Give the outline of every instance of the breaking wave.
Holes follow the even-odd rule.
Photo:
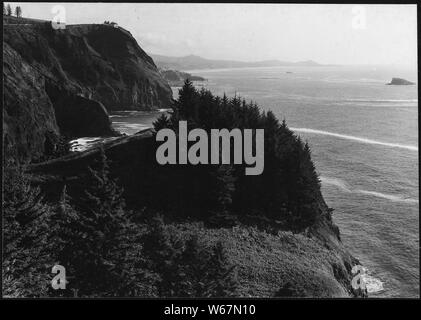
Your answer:
[[[384,142],[366,138],[353,136],[330,132],[328,131],[318,130],[307,128],[289,128],[294,131],[313,134],[317,134],[331,136],[343,139],[355,141],[362,143],[380,145],[395,148],[399,148],[408,150],[413,151],[418,151],[418,147],[416,146],[394,143]]]
[[[336,186],[343,191],[350,193],[356,193],[368,195],[389,200],[395,202],[418,203],[420,203],[418,199],[409,198],[403,197],[405,196],[399,195],[387,194],[378,192],[359,189],[354,189],[350,187],[348,183],[340,179],[328,177],[321,176],[320,178],[323,184],[328,185]]]
[[[364,274],[362,277],[365,283],[367,290],[368,293],[371,294],[380,292],[384,290],[383,286],[383,282],[379,279],[367,274]]]
[[[418,103],[418,99],[360,99],[356,98],[354,99],[344,99],[344,101],[355,102],[365,102],[372,103],[370,102],[377,103],[381,102],[388,103]]]
[[[407,198],[397,195],[386,194],[378,192],[373,191],[361,190],[360,191],[359,189],[354,191],[363,194],[369,195],[377,197],[382,198],[396,202],[419,203],[419,200],[410,198]]]

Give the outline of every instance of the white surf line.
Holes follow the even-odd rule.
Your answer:
[[[358,193],[376,197],[381,198],[395,202],[415,203],[419,203],[419,200],[411,198],[406,198],[400,195],[385,194],[380,192],[370,191],[359,189],[353,189],[344,181],[340,179],[322,176],[320,177],[322,184],[335,186],[343,191],[350,193]]]
[[[368,293],[376,293],[381,292],[384,290],[383,283],[380,279],[374,277],[366,273],[367,274],[363,274],[362,277],[364,280],[367,290]]]
[[[415,203],[419,203],[419,200],[415,199],[408,198],[404,198],[400,196],[393,195],[380,193],[378,192],[362,190],[356,190],[354,191],[363,194],[369,195],[390,200],[394,202],[400,202]]]
[[[347,183],[340,179],[327,177],[323,176],[320,176],[320,180],[321,180],[323,184],[335,186],[344,191],[351,193],[352,191],[350,187],[349,187]]]
[[[289,128],[294,131],[313,134],[317,134],[331,136],[343,139],[351,140],[356,141],[367,144],[372,144],[379,145],[396,148],[399,148],[417,152],[418,151],[418,147],[416,146],[393,143],[383,142],[375,140],[364,138],[336,133],[321,130],[317,130],[308,128]]]
[[[418,99],[343,99],[343,101],[352,102],[367,102],[371,103],[372,102],[376,103],[380,102],[391,103],[398,103],[409,102],[418,103]]]

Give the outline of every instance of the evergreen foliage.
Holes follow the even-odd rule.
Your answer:
[[[50,271],[54,261],[51,257],[51,245],[49,241],[49,228],[52,212],[48,206],[43,203],[43,198],[39,189],[31,186],[28,179],[23,173],[23,168],[7,166],[4,168],[3,201],[3,259],[2,264],[3,292],[4,296],[15,296],[38,297],[44,295],[48,292]]]
[[[229,130],[234,128],[265,129],[265,164],[263,173],[258,176],[244,176],[245,165],[201,165],[171,166],[171,171],[165,166],[158,166],[150,173],[156,183],[149,188],[157,187],[166,199],[165,203],[152,201],[151,205],[166,212],[171,211],[177,216],[195,216],[201,219],[216,215],[235,215],[241,218],[257,215],[279,221],[285,230],[301,231],[315,222],[320,211],[317,201],[320,195],[320,182],[311,158],[310,148],[287,127],[285,120],[280,123],[272,111],[261,112],[255,103],[246,101],[236,96],[229,99],[225,95],[220,99],[204,88],[198,90],[187,80],[179,93],[179,98],[174,102],[173,112],[169,118],[163,115],[155,123],[155,129],[171,128],[177,132],[179,120],[187,120],[189,130],[200,128],[207,130],[225,128]]]
[[[153,151],[146,154],[143,165],[132,169],[130,180],[139,186],[136,195],[145,210],[133,220],[132,212],[126,207],[123,190],[115,180],[104,150],[100,152],[97,160],[88,170],[88,177],[81,180],[84,188],[82,196],[71,198],[65,184],[59,203],[50,204],[45,201],[39,188],[32,186],[22,169],[7,164],[4,173],[3,213],[3,295],[12,297],[53,296],[149,296],[172,297],[218,297],[235,295],[237,283],[235,266],[231,264],[222,242],[210,245],[194,234],[183,239],[158,217],[146,222],[141,218],[145,212],[149,215],[160,211],[169,219],[195,219],[208,222],[210,226],[229,227],[236,223],[251,221],[250,217],[276,222],[282,229],[300,232],[313,225],[320,214],[320,182],[311,158],[311,148],[289,130],[284,119],[280,123],[273,112],[261,112],[256,104],[236,97],[216,97],[207,89],[196,90],[188,79],[173,106],[171,116],[162,115],[154,123],[155,130],[170,128],[176,131],[180,120],[187,120],[189,128],[218,129],[265,129],[265,165],[263,173],[257,177],[244,175],[245,164],[162,166],[156,163]],[[64,265],[68,279],[68,290],[51,290],[51,267],[57,264]]]
[[[149,262],[148,267],[159,275],[156,280],[158,291],[158,295],[162,297],[223,297],[235,295],[236,286],[238,284],[235,272],[235,268],[229,261],[223,244],[220,242],[213,246],[207,246],[199,241],[197,235],[192,235],[187,239],[180,239],[176,234],[172,233],[164,223],[162,217],[157,216],[152,219],[150,224],[150,228],[143,238],[144,248],[143,252]]]
[[[61,264],[66,267],[68,274],[74,277],[70,283],[71,287],[77,289],[80,295],[110,295],[123,296],[137,289],[136,283],[137,271],[133,269],[134,259],[136,259],[138,246],[135,241],[135,226],[130,222],[124,209],[125,205],[122,196],[122,190],[110,176],[107,160],[104,152],[102,151],[94,169],[90,168],[90,179],[83,197],[74,201],[74,207],[70,205],[70,201],[64,190],[59,207],[60,234],[58,236],[62,245],[58,259]]]
[[[17,18],[20,18],[22,15],[22,10],[20,6],[17,6],[15,9],[15,14]]]
[[[169,128],[171,127],[171,123],[169,119],[168,118],[164,112],[163,115],[162,113],[153,124],[155,130],[158,131],[162,129]]]

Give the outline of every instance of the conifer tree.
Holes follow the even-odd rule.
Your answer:
[[[215,166],[211,169],[211,177],[212,181],[209,193],[211,197],[211,201],[214,205],[214,210],[219,213],[225,213],[229,210],[232,203],[232,195],[235,189],[235,179],[233,175],[233,171],[230,165],[218,165],[220,166]]]
[[[174,102],[174,111],[169,121],[173,124],[180,120],[188,120],[189,129],[199,127],[207,130],[214,128],[225,128],[229,130],[233,128],[248,129],[264,128],[265,132],[265,162],[263,174],[256,176],[244,176],[245,165],[234,165],[229,175],[224,174],[221,169],[215,170],[214,166],[205,166],[193,169],[187,165],[181,172],[183,179],[179,180],[179,175],[173,175],[170,181],[166,183],[176,196],[167,198],[174,202],[173,208],[184,213],[201,212],[203,218],[203,212],[230,212],[240,215],[256,214],[282,221],[283,228],[290,229],[301,229],[312,224],[318,214],[317,205],[317,200],[320,194],[320,182],[311,159],[309,145],[305,144],[288,128],[285,119],[280,123],[273,112],[262,113],[254,102],[247,102],[236,95],[230,99],[224,94],[222,98],[216,98],[206,89],[196,90],[191,82],[187,81],[180,91],[179,99]],[[194,181],[206,178],[206,183],[201,186]],[[234,181],[233,193],[229,182],[232,177]]]
[[[20,6],[17,6],[15,9],[15,14],[17,18],[20,18],[22,15],[22,10]]]
[[[10,5],[11,4],[7,4],[6,9],[6,14],[7,16],[11,16],[12,14],[12,9]]]
[[[3,295],[30,297],[37,297],[47,295],[53,260],[51,256],[49,237],[50,218],[52,212],[50,207],[43,202],[43,197],[39,188],[31,186],[27,176],[23,172],[23,168],[11,167],[4,167],[3,204],[3,249],[2,274],[4,279],[8,279],[8,283],[11,287],[4,287]]]
[[[188,79],[186,79],[182,89],[179,90],[179,96],[176,102],[176,107],[179,113],[179,116],[183,119],[190,120],[188,119],[194,118],[197,106],[198,95],[197,91],[194,87],[193,83]]]
[[[148,225],[148,232],[142,237],[143,249],[143,253],[146,259],[148,268],[156,272],[155,283],[158,289],[158,295],[162,297],[218,297],[234,295],[237,285],[237,281],[233,265],[229,263],[227,254],[221,242],[215,246],[208,247],[199,241],[199,237],[194,234],[186,239],[182,239],[171,233],[166,225],[165,225],[161,216],[155,216]]]
[[[78,289],[81,295],[108,296],[125,294],[129,291],[135,290],[136,271],[132,267],[130,262],[132,258],[136,258],[136,246],[133,240],[133,226],[128,219],[124,211],[124,201],[122,197],[122,190],[110,176],[109,168],[104,151],[101,149],[100,156],[95,169],[89,168],[89,181],[84,195],[78,201],[74,201],[75,209],[69,207],[67,198],[62,196],[61,210],[66,209],[65,217],[62,221],[62,240],[64,244],[59,261],[69,268],[74,277],[72,288]]]
[[[207,296],[222,297],[226,297],[235,296],[238,285],[238,281],[235,266],[229,263],[229,256],[226,249],[221,241],[218,241],[212,249],[211,257],[209,260],[209,264],[208,268],[211,272],[213,280],[207,289]]]
[[[171,124],[171,122],[170,120],[164,112],[163,114],[161,114],[153,124],[155,131],[158,131],[165,128],[170,128]]]

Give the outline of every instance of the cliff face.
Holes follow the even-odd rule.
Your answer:
[[[116,110],[135,109],[142,110],[166,107],[171,99],[171,90],[166,82],[160,75],[153,61],[140,47],[128,31],[107,25],[71,25],[62,30],[53,30],[49,22],[16,26],[12,24],[5,26],[4,41],[20,54],[25,61],[33,66],[53,83],[79,94],[101,102],[109,110]]]
[[[56,122],[54,108],[45,90],[45,78],[31,66],[23,60],[21,56],[6,43],[3,43],[3,79],[4,83],[3,92],[3,99],[4,103],[3,112],[3,134],[4,156],[6,160],[10,159],[14,159],[20,162],[29,159],[35,159],[41,156],[50,142],[54,144],[54,140],[58,140],[59,133],[59,129]]]
[[[53,143],[61,133],[72,137],[114,134],[106,110],[120,110],[131,109],[144,110],[168,107],[172,97],[171,89],[159,73],[153,61],[139,46],[129,32],[107,25],[82,25],[68,26],[63,30],[54,30],[49,23],[20,18],[18,26],[16,18],[4,17],[3,67],[4,89],[4,129],[3,133],[6,155],[20,159],[35,159],[45,153],[46,145]]]

